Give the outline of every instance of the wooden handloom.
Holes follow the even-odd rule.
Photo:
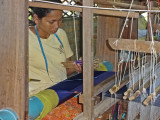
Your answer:
[[[83,12],[83,60],[84,64],[83,71],[84,72],[83,77],[84,82],[83,85],[84,107],[84,112],[75,119],[87,120],[91,120],[100,114],[107,110],[108,103],[111,105],[115,103],[109,103],[109,98],[101,102],[94,107],[93,102],[93,97],[105,90],[107,86],[113,83],[107,81],[109,80],[104,81],[95,87],[93,85],[93,40],[92,34],[93,26],[93,14],[112,16],[121,17],[126,17],[128,12],[123,12],[107,10],[92,9],[86,8],[78,8],[58,5],[45,3],[35,2],[29,2],[25,0],[14,0],[10,1],[2,0],[1,3],[1,10],[0,15],[3,16],[0,20],[1,27],[0,32],[1,37],[0,40],[1,44],[0,45],[1,50],[0,54],[1,58],[1,65],[0,74],[0,82],[1,80],[0,89],[0,109],[5,108],[10,108],[14,110],[18,115],[20,120],[28,120],[28,61],[28,27],[27,19],[28,5],[31,7],[38,7],[58,9],[65,10],[70,10]],[[83,0],[83,6],[93,6],[93,0]],[[130,13],[129,18],[138,18],[139,13]],[[104,20],[103,17],[100,21]],[[101,23],[101,27],[103,26]]]

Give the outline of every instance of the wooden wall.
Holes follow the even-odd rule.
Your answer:
[[[28,67],[28,63],[27,65],[28,57],[28,30],[27,19],[28,0],[0,0],[0,53],[0,109],[6,108],[10,108],[16,112],[19,117],[20,120],[28,120]]]
[[[100,61],[104,61],[104,60],[108,61],[112,63],[114,67],[114,71],[115,69],[115,50],[114,50],[109,46],[108,41],[107,43],[108,38],[119,38],[120,36],[121,31],[125,20],[125,18],[105,16],[98,16],[97,29],[97,36],[96,53],[96,57],[100,58]],[[134,32],[133,31],[131,39],[136,39],[138,35],[137,33],[138,27],[138,19],[136,19],[134,18],[133,28],[132,28]],[[130,25],[131,19],[130,17],[128,24],[127,22],[128,27],[125,27],[124,31],[122,35],[122,38],[129,38],[130,32]],[[103,6],[106,7],[114,7],[112,6]],[[120,1],[121,0],[117,0],[116,2]],[[111,0],[107,0],[109,1]]]
[[[110,61],[114,66],[115,62],[115,52],[109,45],[107,41],[109,37],[113,38],[117,38],[119,37],[120,27],[120,18],[116,17],[103,16],[99,16],[98,18],[97,33],[97,39],[96,56],[101,60],[99,61],[103,61],[105,60]],[[102,6],[105,7],[113,7],[111,6]],[[119,1],[121,0],[117,0]]]

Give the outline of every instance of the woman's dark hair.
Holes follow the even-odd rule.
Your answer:
[[[37,14],[38,18],[41,19],[47,15],[47,14],[51,12],[51,10],[52,10],[54,9],[44,8],[31,7],[31,8],[33,12],[33,14]],[[62,3],[61,0],[46,0],[52,2]]]

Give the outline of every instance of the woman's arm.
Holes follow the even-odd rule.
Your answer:
[[[82,68],[80,64],[76,64],[76,62],[73,63],[74,67],[75,68],[69,68],[65,69],[67,70],[67,75],[70,75],[75,72],[82,72]],[[71,58],[67,58],[66,62],[67,61],[71,61]]]

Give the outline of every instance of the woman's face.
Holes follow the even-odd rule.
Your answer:
[[[37,24],[37,28],[42,30],[44,32],[48,34],[51,34],[56,33],[62,21],[62,11],[60,10],[52,10],[51,12],[46,15],[46,16],[41,19],[39,19],[37,23],[35,24]]]

